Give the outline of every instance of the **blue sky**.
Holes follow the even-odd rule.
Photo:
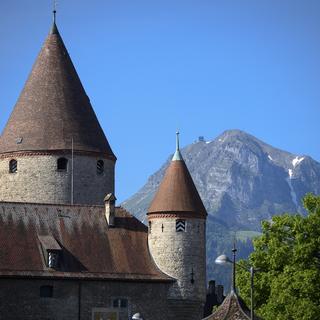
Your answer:
[[[57,24],[61,34],[102,126],[117,157],[116,182],[117,196],[120,202],[137,191],[174,150],[176,128],[180,129],[182,146],[191,143],[202,135],[209,141],[227,129],[241,129],[276,147],[298,154],[307,154],[320,161],[319,127],[320,111],[320,0],[170,0],[103,0],[84,1],[80,0],[58,0]],[[19,0],[1,0],[0,5],[0,111],[0,130],[3,129],[51,25],[52,17],[52,1],[42,0],[25,1]]]

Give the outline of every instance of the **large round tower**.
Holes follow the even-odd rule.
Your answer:
[[[0,201],[48,203],[102,204],[105,194],[114,193],[114,170],[116,158],[113,153],[95,114],[56,26],[55,22],[42,48],[7,124],[0,138]]]
[[[149,231],[148,242],[150,252],[155,262],[160,269],[167,274],[176,279],[176,283],[170,288],[168,296],[172,318],[176,319],[201,319],[203,315],[203,306],[205,302],[206,294],[206,241],[205,237],[207,213],[180,152],[179,147],[178,133],[177,136],[177,148],[172,160],[166,172],[163,180],[148,211]]]

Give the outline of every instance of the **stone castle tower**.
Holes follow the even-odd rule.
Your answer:
[[[116,159],[102,130],[60,35],[55,22],[45,42],[7,124],[0,138],[0,201],[69,204],[103,204],[104,196],[109,193],[114,193],[114,170]]]
[[[128,301],[138,301],[135,306],[152,313],[162,304],[162,313],[157,318],[180,320],[184,319],[197,320],[202,318],[206,294],[206,258],[205,249],[206,211],[180,152],[178,134],[176,152],[148,212],[149,232],[145,226],[120,208],[114,208],[114,175],[116,158],[102,130],[56,26],[55,22],[42,48],[18,101],[0,138],[0,202],[3,202],[2,215],[16,215],[17,220],[29,214],[30,224],[36,216],[42,223],[35,222],[36,227],[23,234],[19,228],[16,234],[22,242],[28,244],[26,251],[31,250],[39,265],[31,266],[26,270],[35,270],[45,276],[50,265],[37,258],[44,254],[49,259],[49,254],[63,257],[64,246],[93,270],[100,270],[101,279],[110,273],[112,281],[108,277],[98,285],[99,292],[82,291],[88,294],[84,300],[95,306],[97,297],[104,298],[103,305],[119,296],[112,310],[123,300],[128,308]],[[70,225],[77,226],[79,221],[86,221],[80,229],[84,233],[81,246],[78,238],[69,237],[76,243],[69,248],[67,229],[63,229],[65,216],[59,215],[59,206],[70,211]],[[101,251],[106,255],[105,260],[97,261],[87,254],[92,251],[92,235]],[[3,270],[21,271],[29,264],[24,261],[18,270],[15,263],[9,268],[2,258]],[[106,207],[96,207],[95,220],[91,219],[93,215],[86,205],[102,205],[106,198]],[[79,272],[77,263],[75,270],[67,270],[63,277]],[[132,252],[143,259],[129,259],[127,254]],[[9,242],[14,237],[2,237],[8,241],[10,250],[16,247]],[[50,247],[40,241],[44,237],[50,240]],[[120,285],[114,281],[115,276],[124,281]],[[77,209],[76,219],[71,219],[72,211]],[[56,212],[59,223],[48,225],[54,221]],[[14,208],[24,205],[22,213]],[[146,305],[143,296],[149,294]],[[90,223],[97,223],[91,230]],[[27,242],[24,236],[31,236]],[[48,228],[42,228],[46,222]],[[14,202],[25,203],[19,205]],[[94,312],[89,309],[85,312]],[[56,271],[53,267],[51,273]]]
[[[178,281],[169,289],[168,298],[170,302],[170,309],[174,319],[201,319],[203,314],[203,306],[205,302],[206,294],[206,244],[205,240],[206,222],[207,213],[180,152],[178,134],[177,132],[177,148],[172,160],[166,172],[163,180],[148,211],[149,231],[148,242],[150,252],[158,268]]]

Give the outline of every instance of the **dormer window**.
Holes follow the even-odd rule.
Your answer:
[[[41,244],[42,251],[46,265],[48,268],[57,269],[59,268],[62,249],[58,242],[57,242],[55,238],[49,235],[45,235],[47,236],[38,236],[39,240]]]
[[[57,170],[60,171],[67,171],[68,165],[68,159],[64,158],[59,158],[57,161]]]
[[[13,159],[11,161],[10,159],[9,166],[9,173],[16,173],[18,168],[17,166],[18,164],[17,165],[17,160]]]
[[[102,160],[98,160],[97,163],[97,174],[100,175],[104,173],[104,161]]]

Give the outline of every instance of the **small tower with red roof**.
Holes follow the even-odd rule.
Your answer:
[[[171,311],[175,319],[182,319],[187,316],[190,319],[201,319],[203,314],[203,306],[205,302],[206,294],[206,219],[207,213],[179,149],[179,133],[177,133],[177,145],[175,153],[148,211],[149,231],[148,243],[150,252],[156,264],[163,272],[176,279],[176,283],[169,289],[168,298]]]

